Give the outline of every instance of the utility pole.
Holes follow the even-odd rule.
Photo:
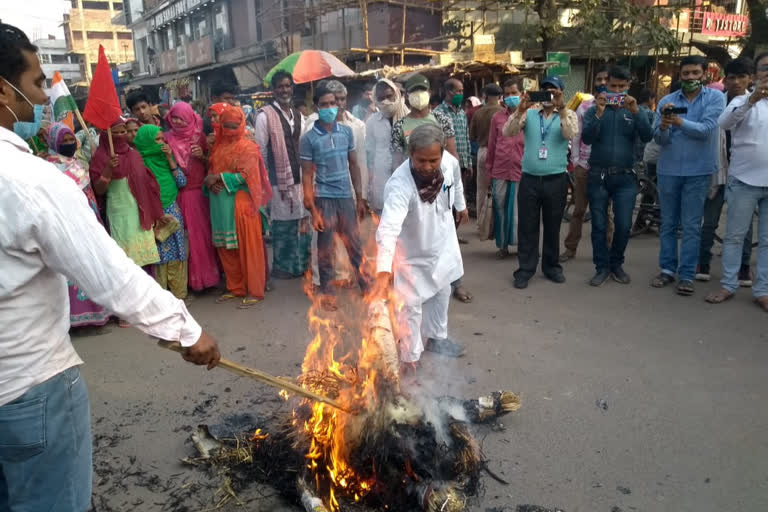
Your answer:
[[[402,18],[402,26],[401,47],[400,64],[404,66],[405,42],[406,19],[407,7],[407,1],[403,0],[402,7],[403,5]]]
[[[368,21],[367,0],[360,0],[363,21],[364,39],[364,43],[366,51],[366,63],[370,63],[369,30]]]

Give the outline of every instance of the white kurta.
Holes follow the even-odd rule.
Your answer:
[[[443,288],[463,275],[463,264],[456,233],[452,207],[461,212],[466,208],[459,161],[445,150],[441,163],[444,179],[443,189],[433,203],[421,201],[410,168],[410,161],[406,160],[393,174],[387,183],[384,194],[384,207],[376,236],[378,249],[377,260],[377,272],[394,272],[396,289],[410,302],[424,302],[434,296]]]
[[[442,189],[435,201],[429,204],[420,199],[410,168],[410,161],[406,160],[393,174],[387,183],[384,192],[384,207],[376,235],[377,247],[377,272],[394,272],[395,291],[404,302],[397,319],[400,338],[401,361],[417,362],[423,350],[422,338],[447,338],[447,318],[450,295],[450,284],[463,275],[463,265],[456,232],[452,207],[459,211],[466,210],[459,161],[448,152],[444,152],[441,164],[444,180]]]
[[[375,212],[380,213],[383,207],[385,186],[393,172],[393,162],[391,146],[392,123],[380,111],[370,116],[366,122],[365,153],[369,176],[367,197],[369,205]]]

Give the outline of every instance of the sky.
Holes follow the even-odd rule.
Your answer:
[[[23,30],[31,40],[42,38],[47,38],[48,34],[55,35],[57,39],[64,39],[64,33],[61,25],[64,13],[69,11],[72,3],[68,0],[0,0],[0,18],[2,22],[13,25]]]

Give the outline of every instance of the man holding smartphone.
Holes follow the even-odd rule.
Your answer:
[[[567,170],[569,142],[579,131],[576,113],[564,107],[563,94],[564,84],[558,76],[550,76],[541,81],[542,92],[536,93],[525,93],[515,113],[508,119],[503,129],[504,136],[512,137],[522,132],[524,136],[524,147],[521,178],[518,195],[519,207],[519,236],[518,253],[519,267],[514,276],[514,286],[518,289],[526,288],[531,277],[535,274],[539,259],[539,244],[540,222],[543,226],[542,271],[547,278],[556,283],[566,282],[559,259],[560,228],[567,197],[568,182],[566,174]]]
[[[735,98],[718,120],[722,130],[730,130],[732,142],[729,173],[725,194],[728,205],[726,234],[723,242],[721,290],[709,295],[706,300],[711,303],[721,303],[731,298],[739,287],[738,274],[741,262],[742,243],[745,235],[752,224],[754,212],[758,210],[758,233],[759,243],[756,278],[752,290],[756,303],[768,313],[768,153],[765,148],[768,143],[768,53],[761,53],[756,59],[755,87],[752,93]]]
[[[607,92],[599,93],[593,106],[584,115],[582,141],[591,146],[587,191],[590,209],[592,213],[592,230],[593,260],[597,271],[589,284],[593,286],[600,286],[610,277],[622,284],[629,284],[631,278],[623,269],[624,253],[629,240],[633,213],[638,189],[634,166],[635,161],[634,148],[636,137],[645,142],[650,141],[653,135],[651,123],[647,115],[641,112],[637,100],[628,94],[631,77],[628,69],[621,67],[613,67],[608,74]],[[609,201],[613,202],[615,225],[613,241],[609,248],[607,241],[608,208]]]
[[[718,119],[725,106],[725,96],[719,91],[704,87],[702,82],[708,62],[701,56],[687,56],[681,60],[680,71],[681,89],[664,97],[659,103],[654,129],[654,139],[661,147],[657,167],[657,176],[662,222],[660,232],[659,264],[661,271],[651,282],[651,286],[658,288],[667,287],[678,279],[677,293],[686,296],[694,294],[694,279],[699,250],[703,212],[711,177],[718,169]],[[678,228],[682,224],[682,241],[678,250]]]

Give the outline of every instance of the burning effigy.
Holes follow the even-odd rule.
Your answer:
[[[519,396],[507,391],[498,391],[471,401],[428,393],[415,382],[402,380],[393,310],[395,302],[379,300],[363,306],[353,317],[358,322],[341,322],[338,313],[327,313],[313,304],[309,312],[309,325],[314,337],[307,347],[300,374],[293,382],[303,390],[325,398],[322,402],[285,389],[279,393],[292,405],[289,413],[230,437],[216,439],[204,425],[191,436],[199,454],[184,460],[190,463],[212,465],[227,469],[239,482],[256,481],[274,486],[286,499],[301,505],[308,512],[333,512],[341,510],[423,510],[433,512],[458,512],[466,510],[471,499],[480,493],[482,471],[500,480],[488,470],[481,448],[471,431],[471,424],[487,422],[521,407]]]

